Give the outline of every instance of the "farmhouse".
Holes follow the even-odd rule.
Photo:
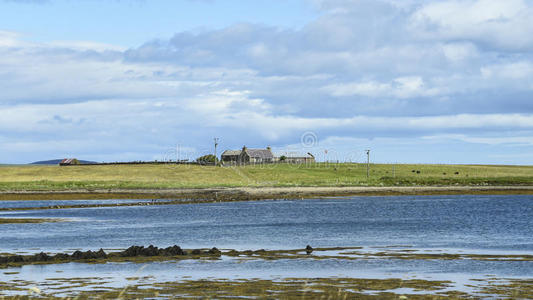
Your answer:
[[[265,149],[250,149],[245,146],[240,150],[227,150],[222,153],[221,158],[222,163],[228,165],[256,164],[273,163],[277,161],[277,158],[275,158],[270,147],[268,147]]]

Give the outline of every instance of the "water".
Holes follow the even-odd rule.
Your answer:
[[[151,202],[151,199],[136,200],[128,199],[108,199],[104,200],[52,200],[54,201],[46,200],[12,200],[0,201],[0,208],[11,208],[9,209],[18,208],[33,208],[38,207],[45,208],[53,206],[60,206],[83,205],[90,205],[113,204],[128,204],[144,202]],[[165,200],[158,199],[157,202],[169,201]]]
[[[314,247],[361,246],[363,252],[396,251],[407,249],[422,253],[452,253],[533,254],[533,196],[434,196],[358,197],[288,201],[290,200],[150,206],[141,206],[0,212],[0,217],[62,218],[70,222],[35,224],[8,224],[0,226],[0,252],[30,253],[39,251],[56,252],[70,252],[74,249],[120,249],[135,245],[153,245],[164,247],[176,244],[184,248],[209,248],[215,246],[222,249],[289,249],[302,248],[309,244]],[[20,273],[0,276],[5,281],[26,280],[27,285],[49,283],[58,277],[99,278],[92,279],[95,285],[113,287],[127,285],[124,278],[131,276],[147,277],[132,283],[180,280],[187,278],[267,278],[307,277],[402,278],[414,278],[436,280],[453,280],[465,291],[472,278],[533,278],[533,261],[426,260],[377,259],[361,260],[314,259],[265,261],[258,259],[246,261],[225,258],[217,261],[197,261],[193,260],[150,263],[140,270],[141,265],[130,263],[112,263],[97,265],[75,263],[59,265],[27,266],[8,269]],[[39,205],[46,206],[57,205],[55,201],[41,201]],[[0,207],[7,207],[8,202],[0,202]]]
[[[403,245],[419,248],[478,250],[525,251],[533,252],[533,196],[407,196],[403,197],[363,197],[286,201],[242,202],[180,205],[112,207],[96,208],[0,212],[0,217],[63,218],[72,222],[36,224],[14,224],[2,225],[0,237],[0,251],[10,252],[14,250],[33,249],[55,252],[77,249],[124,248],[134,245],[153,245],[164,247],[176,244],[186,248],[207,247],[246,249],[276,249],[301,248],[308,244],[316,247],[351,246],[380,246]],[[42,201],[40,205],[49,206],[54,205],[55,201]],[[0,207],[11,203],[1,202]]]

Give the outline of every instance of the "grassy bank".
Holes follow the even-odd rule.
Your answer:
[[[533,166],[446,165],[397,165],[371,164],[369,179],[366,177],[366,164],[334,164],[318,163],[310,165],[274,165],[231,167],[196,166],[190,165],[126,165],[80,166],[61,167],[57,166],[0,166],[0,191],[39,191],[93,189],[137,189],[237,187],[347,186],[405,186],[462,185],[467,186],[504,185],[533,185]]]

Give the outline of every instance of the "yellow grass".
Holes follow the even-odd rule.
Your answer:
[[[318,163],[310,165],[264,165],[237,167],[222,167],[187,165],[118,165],[61,167],[57,166],[0,166],[0,190],[48,190],[106,188],[182,188],[264,186],[370,186],[425,185],[533,185],[533,166],[446,165],[395,165],[371,164],[370,178],[366,178],[366,164],[334,164]]]

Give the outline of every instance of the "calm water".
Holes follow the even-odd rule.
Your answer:
[[[109,199],[105,200],[56,200],[52,201],[48,200],[24,200],[22,201],[18,200],[0,201],[0,208],[25,208],[44,207],[69,205],[88,205],[111,204],[136,203],[145,202],[151,202],[151,199],[134,200],[128,199]],[[166,200],[156,200],[159,202],[168,201]]]
[[[72,222],[40,224],[10,224],[0,226],[0,252],[69,252],[73,249],[113,249],[152,244],[161,247],[177,244],[185,248],[205,248],[209,247],[245,249],[285,249],[302,248],[309,244],[315,247],[362,246],[364,251],[393,251],[406,248],[421,252],[444,253],[452,252],[509,254],[522,253],[533,254],[533,196],[406,196],[402,197],[360,197],[310,200],[219,203],[186,205],[144,206],[8,212],[0,212],[0,217],[39,217],[68,219]],[[274,261],[254,260],[237,262],[233,259],[224,258],[216,261],[178,261],[150,263],[141,269],[141,265],[130,263],[112,263],[97,265],[75,263],[55,265],[33,265],[8,269],[20,273],[0,276],[5,282],[19,282],[21,286],[42,285],[61,281],[58,277],[92,278],[93,286],[118,287],[134,283],[144,283],[201,278],[265,278],[310,277],[405,278],[453,280],[461,290],[468,290],[469,279],[493,276],[501,278],[533,278],[533,262],[523,261],[425,260],[376,259],[348,260],[327,259],[281,260]],[[124,282],[127,276],[148,277],[134,282]],[[42,201],[38,206],[52,206],[56,201]],[[8,202],[0,202],[0,207],[7,207]]]
[[[306,245],[330,247],[337,246],[380,246],[403,245],[421,248],[516,251],[533,251],[533,196],[410,196],[406,197],[364,197],[287,201],[218,203],[183,205],[146,206],[5,212],[0,212],[0,217],[28,217],[67,218],[73,222],[38,224],[21,224],[3,225],[0,229],[0,251],[39,249],[49,251],[65,251],[71,249],[124,248],[133,245],[154,245],[162,247],[177,244],[185,248],[210,247],[248,249],[266,248],[271,249],[300,248]],[[40,201],[42,206],[54,205],[54,201]],[[8,207],[12,202],[0,202],[0,207]]]

